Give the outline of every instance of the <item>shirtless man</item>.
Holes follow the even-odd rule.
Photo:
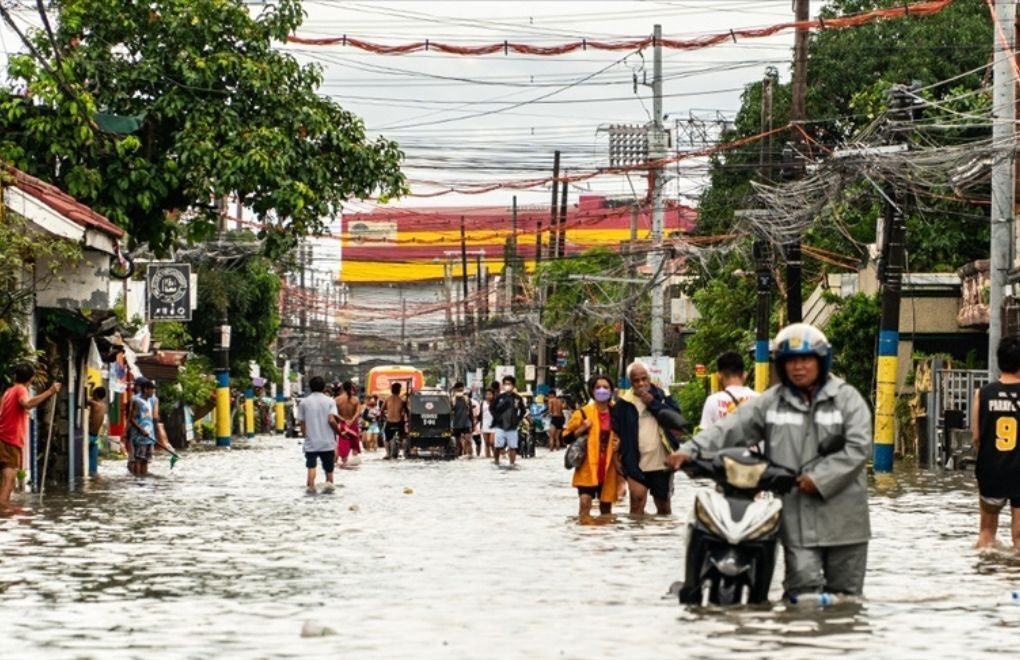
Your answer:
[[[404,434],[404,427],[406,415],[406,402],[401,394],[402,387],[401,383],[392,383],[391,388],[391,394],[384,403],[384,415],[385,419],[384,436],[386,455],[384,459],[398,458]]]
[[[548,432],[549,448],[552,451],[562,448],[562,430],[565,426],[564,401],[559,397],[555,391],[551,391],[547,403],[550,416],[550,428]]]
[[[355,387],[351,381],[345,381],[341,386],[341,392],[335,399],[339,416],[339,425],[337,451],[341,461],[341,469],[348,468],[349,457],[352,452],[356,456],[360,457],[360,426],[361,404],[356,392]]]

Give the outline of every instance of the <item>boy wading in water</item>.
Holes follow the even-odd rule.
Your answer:
[[[136,476],[146,476],[153,454],[156,441],[156,424],[159,418],[158,400],[155,394],[155,384],[149,379],[143,377],[134,381],[138,391],[132,399],[128,414],[128,422],[130,426],[131,448],[128,465],[129,472]]]
[[[1008,501],[1011,509],[1011,536],[1014,549],[1020,550],[1020,450],[1018,446],[1018,426],[1020,422],[1020,335],[1002,338],[996,352],[1001,372],[999,380],[982,388],[975,393],[972,417],[972,434],[977,453],[976,474],[980,497],[980,528],[976,548],[995,547],[999,514]]]
[[[108,406],[106,402],[106,390],[102,387],[97,387],[93,390],[92,397],[87,403],[88,409],[89,457],[88,462],[89,476],[96,476],[98,471],[99,440],[108,410]]]

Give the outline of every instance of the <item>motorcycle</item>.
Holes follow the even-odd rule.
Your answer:
[[[720,606],[758,604],[767,602],[775,565],[776,552],[782,514],[782,501],[777,495],[788,493],[795,487],[798,476],[814,461],[843,449],[846,438],[835,436],[822,442],[816,457],[797,470],[774,463],[757,451],[743,447],[724,449],[711,456],[695,456],[683,469],[691,478],[709,478],[717,484],[717,489],[702,489],[695,495],[694,514],[688,526],[685,581],[678,591],[680,604],[707,606],[711,604]]]

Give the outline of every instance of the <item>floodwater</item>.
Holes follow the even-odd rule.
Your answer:
[[[873,533],[865,603],[809,609],[782,606],[726,611],[683,610],[665,593],[670,583],[681,578],[684,524],[696,485],[679,476],[674,517],[634,520],[625,515],[594,525],[580,525],[561,453],[521,461],[517,471],[502,470],[483,460],[447,462],[386,462],[371,454],[360,469],[336,473],[341,486],[333,494],[305,495],[302,455],[294,440],[258,437],[231,450],[194,450],[171,472],[164,457],[154,464],[155,477],[138,482],[127,475],[122,461],[103,464],[100,478],[74,494],[15,495],[21,510],[0,519],[0,658],[336,658],[544,658],[729,657],[739,652],[750,657],[1015,657],[1020,633],[1020,606],[1008,598],[1020,585],[1020,560],[1007,553],[981,555],[972,550],[977,522],[975,487],[969,474],[929,475],[908,470],[872,485]],[[317,639],[300,636],[308,623],[337,632]]]

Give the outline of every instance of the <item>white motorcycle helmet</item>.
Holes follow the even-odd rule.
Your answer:
[[[816,356],[819,360],[819,382],[824,383],[831,369],[832,357],[831,345],[823,332],[812,325],[804,323],[796,323],[783,328],[776,336],[774,340],[773,356],[780,379],[786,385],[790,385],[785,370],[785,361],[791,357],[802,356]]]

